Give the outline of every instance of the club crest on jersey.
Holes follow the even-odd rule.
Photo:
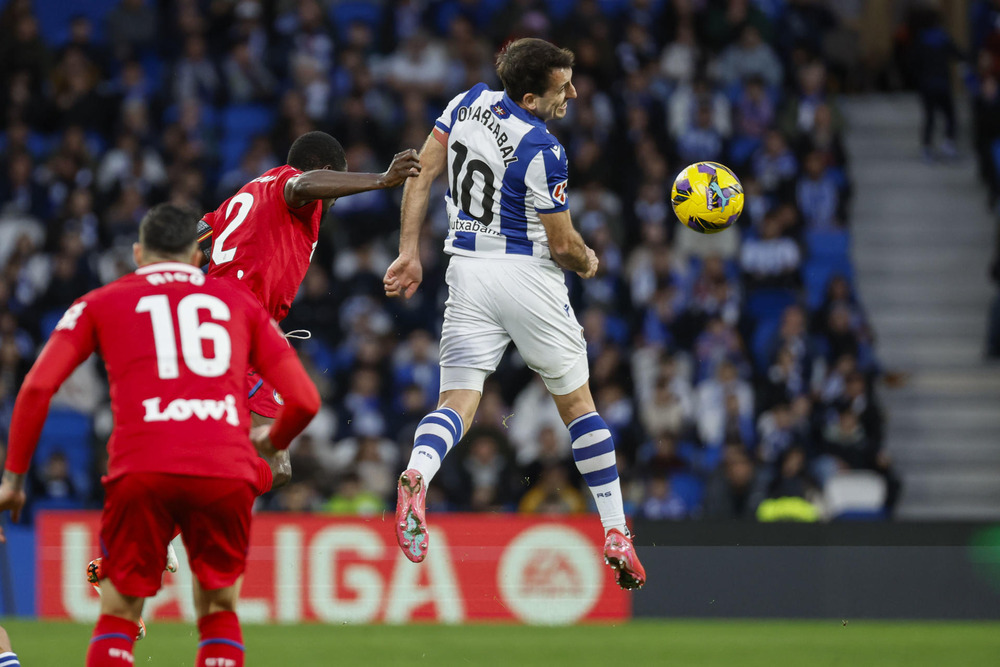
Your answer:
[[[501,104],[497,103],[497,104],[491,107],[491,109],[495,115],[499,118],[503,118],[508,117],[509,113]]]
[[[86,302],[80,302],[71,306],[63,315],[55,326],[55,330],[71,330],[75,328],[77,321],[82,314],[87,304]]]
[[[279,393],[275,390],[272,390],[272,393],[274,401],[279,405],[284,405],[284,403],[283,399]]]

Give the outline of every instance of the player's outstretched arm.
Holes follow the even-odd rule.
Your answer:
[[[420,231],[427,213],[431,188],[434,181],[446,169],[447,151],[447,136],[436,129],[426,140],[420,154],[421,171],[419,177],[405,182],[401,210],[401,231],[398,257],[390,266],[384,277],[384,288],[387,296],[394,297],[402,295],[406,298],[412,297],[422,280],[422,268],[419,257],[419,241]]]
[[[316,200],[329,200],[371,190],[395,187],[418,175],[420,171],[420,162],[415,150],[410,149],[396,154],[388,169],[381,174],[346,172],[322,169],[308,171],[288,181],[284,189],[284,196],[287,204],[294,209]]]
[[[573,226],[569,210],[556,213],[539,213],[539,217],[544,226],[549,244],[549,250],[553,259],[560,267],[577,272],[580,277],[585,279],[593,277],[596,273],[598,266],[598,260],[594,251],[586,245],[582,237]]]
[[[0,482],[0,512],[10,509],[12,518],[16,522],[26,501],[24,486],[25,477],[45,422],[52,397],[73,371],[78,366],[93,352],[94,346],[86,332],[86,324],[77,321],[86,303],[77,302],[67,313],[57,326],[57,330],[44,348],[24,381],[16,399],[10,427],[9,445],[2,482]],[[0,530],[0,542],[5,540]]]

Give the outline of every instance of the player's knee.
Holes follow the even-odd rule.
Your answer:
[[[202,594],[196,597],[196,611],[199,617],[219,612],[236,612],[238,596],[238,587],[234,585],[225,588],[212,590],[206,590],[202,589]]]

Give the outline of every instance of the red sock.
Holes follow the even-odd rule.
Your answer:
[[[134,662],[132,650],[138,628],[135,622],[119,617],[104,614],[100,616],[94,630],[87,654],[86,667],[131,667]]]
[[[216,612],[203,617],[197,621],[201,640],[199,644],[195,667],[244,667],[244,649],[241,630],[236,612]]]

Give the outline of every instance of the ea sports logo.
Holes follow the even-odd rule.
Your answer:
[[[497,572],[497,583],[505,604],[521,620],[528,623],[552,625],[573,623],[586,616],[597,602],[602,589],[602,581],[600,564],[594,554],[594,546],[575,530],[554,524],[537,526],[526,530],[513,539],[502,555]]]

